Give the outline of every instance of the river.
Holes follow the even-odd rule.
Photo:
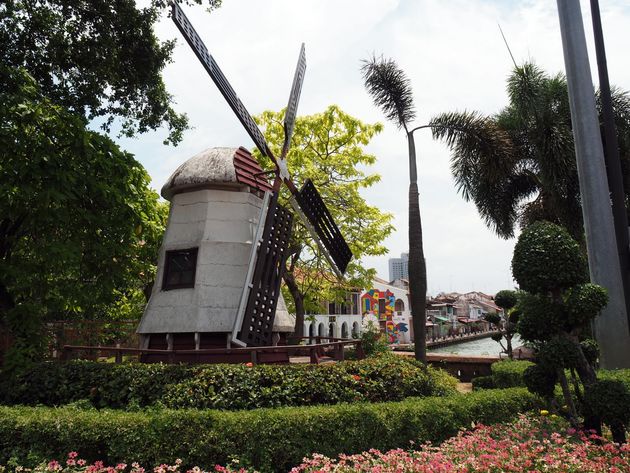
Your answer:
[[[501,351],[500,345],[489,337],[486,338],[464,342],[442,347],[432,348],[427,348],[427,353],[442,353],[473,356],[482,355],[487,355],[498,356]],[[514,348],[520,346],[522,343],[517,334],[512,340],[512,345]]]

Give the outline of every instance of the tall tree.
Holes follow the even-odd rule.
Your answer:
[[[444,140],[452,150],[451,167],[458,187],[464,198],[473,201],[486,224],[501,237],[511,238],[518,223],[523,226],[536,221],[547,220],[564,226],[576,240],[583,241],[581,207],[566,80],[563,75],[548,75],[533,63],[527,63],[516,67],[507,82],[509,105],[497,114],[486,116],[478,112],[445,113],[433,118],[430,123],[435,138]],[[614,113],[619,137],[627,200],[630,192],[630,98],[626,92],[615,90],[613,94]]]
[[[175,41],[159,42],[152,29],[166,5],[166,0],[152,0],[146,8],[138,8],[134,0],[4,0],[0,6],[0,48],[5,66],[26,69],[40,85],[42,93],[58,104],[88,120],[100,119],[108,132],[117,119],[123,135],[129,136],[155,129],[163,125],[169,129],[168,142],[177,143],[187,125],[187,118],[172,108],[173,99],[166,89],[160,73],[170,60]],[[219,6],[222,0],[207,0],[210,8]],[[186,2],[202,4],[202,0],[186,0]]]
[[[86,129],[82,118],[53,103],[41,93],[33,78],[21,69],[15,70],[0,66],[0,164],[0,317],[8,326],[15,340],[9,362],[18,365],[37,357],[42,346],[41,327],[44,320],[54,318],[99,318],[111,313],[112,304],[135,300],[153,277],[155,256],[164,228],[165,213],[156,193],[149,188],[150,178],[141,165],[129,154],[122,151],[106,136]]]
[[[393,60],[374,57],[368,60],[364,61],[362,69],[365,81],[365,87],[377,106],[382,109],[387,119],[393,122],[400,129],[404,129],[407,139],[409,151],[409,171],[410,175],[409,200],[409,288],[415,342],[415,358],[426,363],[426,297],[427,287],[426,266],[423,248],[423,238],[419,204],[415,143],[413,135],[415,129],[411,129],[411,123],[416,117],[411,86],[405,74]]]
[[[294,228],[287,260],[284,281],[293,300],[296,317],[295,336],[303,336],[304,318],[307,310],[319,310],[322,300],[333,300],[344,295],[344,291],[371,286],[374,270],[363,267],[360,260],[364,256],[383,255],[387,250],[381,243],[392,231],[391,214],[381,212],[377,207],[370,206],[360,194],[360,190],[371,186],[380,180],[379,174],[366,174],[362,168],[376,163],[376,157],[365,152],[364,148],[383,127],[379,124],[366,124],[342,111],[337,106],[331,105],[323,113],[297,117],[287,162],[294,182],[299,186],[309,178],[320,191],[325,202],[353,252],[354,258],[348,266],[345,281],[340,281],[332,274],[324,257],[299,218],[294,218]],[[284,137],[283,119],[284,112],[267,111],[255,118],[274,153],[282,148]],[[271,163],[256,150],[257,158],[268,168],[272,168]],[[289,194],[283,186],[281,201],[286,202]]]

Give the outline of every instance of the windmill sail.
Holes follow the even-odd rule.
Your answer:
[[[279,294],[282,277],[288,252],[289,241],[292,228],[293,216],[288,210],[277,204],[277,193],[271,199],[265,221],[265,225],[251,282],[250,281],[249,295],[240,332],[237,338],[240,342],[250,346],[265,346],[272,345],[272,331]]]
[[[294,195],[293,205],[296,210],[305,217],[308,223],[307,226],[311,232],[318,243],[325,248],[324,254],[332,264],[333,268],[343,275],[353,255],[328,209],[311,180],[307,180],[301,190]],[[295,202],[300,207],[296,208]]]
[[[273,155],[270,150],[262,133],[224,75],[216,62],[208,50],[192,25],[178,4],[171,2],[172,18],[180,31],[224,97],[255,144],[263,155],[273,158]]]
[[[285,138],[280,159],[285,159],[288,153],[288,152],[297,114],[297,110],[306,69],[305,45],[302,43],[289,99],[285,115],[284,126]]]

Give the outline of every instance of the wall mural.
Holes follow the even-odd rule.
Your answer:
[[[398,329],[397,325],[393,320],[395,301],[395,296],[390,290],[382,291],[375,289],[370,289],[361,296],[362,316],[372,315],[378,318],[379,322],[384,322],[385,332],[388,343],[394,343],[398,342]],[[384,312],[379,312],[379,299],[384,300]]]

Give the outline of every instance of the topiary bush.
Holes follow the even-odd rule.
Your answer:
[[[356,453],[374,448],[384,450],[409,447],[409,442],[442,441],[474,423],[492,424],[513,419],[520,413],[541,407],[539,399],[521,387],[508,390],[491,390],[468,394],[405,400],[400,402],[344,404],[332,406],[292,407],[234,412],[190,409],[129,412],[117,410],[35,407],[0,407],[0,466],[13,457],[26,467],[51,458],[64,458],[69,451],[79,451],[87,461],[101,460],[110,464],[133,461],[148,465],[159,465],[180,457],[183,461],[182,470],[195,464],[209,471],[216,464],[225,464],[235,457],[241,465],[252,466],[263,471],[286,471],[315,451],[332,457],[340,453]]]
[[[513,275],[522,290],[532,293],[545,293],[558,289],[566,289],[588,281],[588,268],[585,256],[579,245],[563,227],[547,222],[537,222],[525,228],[519,237],[514,249],[512,264]]]
[[[7,379],[0,385],[0,397],[5,404],[45,405],[56,406],[87,399],[94,407],[131,408],[157,405],[172,408],[207,408],[233,410],[266,407],[293,406],[368,401],[395,401],[414,396],[448,395],[454,393],[457,380],[441,370],[426,366],[412,359],[394,354],[362,360],[323,365],[266,365],[250,366],[243,364],[208,365],[118,364],[78,361],[66,363],[42,363],[18,376]]]
[[[623,383],[617,384],[618,396],[606,397],[602,394],[595,369],[597,350],[593,343],[583,341],[590,334],[590,324],[607,303],[607,291],[602,287],[588,282],[586,259],[578,243],[562,228],[548,222],[538,222],[526,228],[521,234],[515,247],[512,263],[513,274],[521,288],[527,292],[519,297],[518,308],[521,312],[517,327],[522,339],[538,348],[536,367],[529,368],[524,374],[526,385],[531,391],[547,397],[556,413],[564,414],[553,397],[556,381],[560,386],[569,421],[576,427],[582,426],[587,430],[594,429],[600,433],[604,412],[608,415],[621,415],[613,404],[606,410],[603,405],[617,397],[625,399],[620,392],[627,389]],[[624,442],[623,428],[618,428],[615,435],[618,442]],[[589,406],[589,402],[598,402],[597,407]],[[625,424],[621,418],[615,425]],[[599,394],[586,395],[595,392]]]

